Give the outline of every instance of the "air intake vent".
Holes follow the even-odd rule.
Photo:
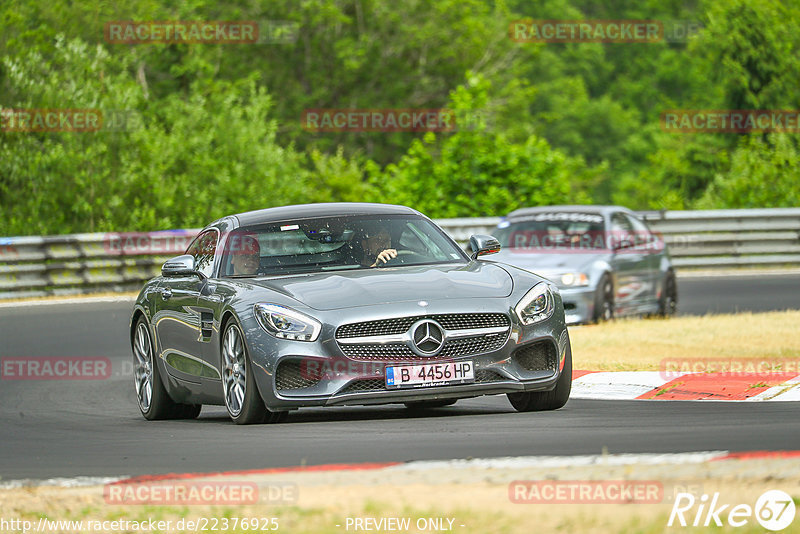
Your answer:
[[[540,341],[521,347],[514,352],[513,357],[518,364],[523,368],[529,371],[550,371],[555,372],[557,369],[557,358],[556,349],[553,343],[549,341]]]

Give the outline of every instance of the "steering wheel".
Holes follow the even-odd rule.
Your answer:
[[[402,265],[415,256],[420,257],[420,254],[410,250],[397,250],[397,256],[388,260],[387,262],[383,263],[378,263],[377,267],[381,267]]]

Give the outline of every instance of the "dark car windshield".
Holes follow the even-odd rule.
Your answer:
[[[577,247],[584,249],[602,249],[606,247],[606,241],[604,231],[604,220],[602,215],[589,213],[571,212],[543,212],[510,221],[505,221],[500,224],[493,234],[500,242],[502,247],[514,249],[553,249]]]
[[[222,276],[245,277],[370,268],[376,261],[377,254],[388,248],[397,252],[397,257],[390,260],[386,266],[430,264],[467,261],[464,253],[433,224],[422,217],[410,215],[396,216],[367,216],[363,215],[290,220],[240,228],[228,234],[221,253]]]

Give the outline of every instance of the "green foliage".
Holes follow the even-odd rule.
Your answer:
[[[723,174],[717,174],[709,187],[697,204],[698,208],[712,209],[721,206],[730,208],[791,207],[800,207],[800,153],[796,137],[784,134],[771,134],[765,138],[755,135],[742,138],[740,145],[733,154],[730,169]]]
[[[521,207],[569,202],[571,181],[585,169],[581,161],[568,158],[558,151],[552,150],[545,140],[530,135],[523,143],[511,143],[502,132],[493,132],[485,126],[472,129],[465,129],[438,137],[432,133],[427,133],[422,141],[416,140],[399,162],[388,166],[385,173],[378,177],[381,196],[398,203],[411,205],[435,217],[491,216]],[[489,85],[483,78],[474,76],[470,87],[461,86],[453,93],[451,107],[457,116],[464,116],[486,107]]]
[[[35,52],[5,63],[9,84],[14,92],[28,96],[13,106],[25,108],[70,108],[135,111],[142,121],[126,131],[36,133],[28,132],[0,132],[4,143],[0,147],[0,194],[5,216],[0,223],[0,234],[65,233],[86,231],[137,230],[200,226],[229,213],[314,200],[359,199],[364,193],[356,163],[345,161],[340,152],[332,157],[315,151],[309,156],[277,143],[277,122],[271,118],[272,98],[252,80],[195,82],[189,86],[187,97],[177,92],[157,101],[146,101],[142,84],[126,73],[135,58],[132,54],[112,58],[102,47],[58,39],[50,63]]]
[[[0,106],[4,108],[91,108],[132,111],[140,126],[123,131],[42,133],[0,131],[0,235],[139,230],[198,226],[227,213],[290,203],[360,200],[408,204],[435,217],[500,215],[518,207],[549,203],[619,203],[635,209],[797,206],[798,134],[752,135],[664,132],[660,126],[660,112],[672,109],[800,109],[800,4],[787,0],[645,0],[629,3],[612,0],[413,0],[401,3],[372,0],[197,0],[165,3],[147,0],[125,2],[14,0],[0,5]],[[102,40],[104,23],[121,20],[283,20],[298,24],[296,43],[249,45],[109,45]],[[684,42],[634,43],[516,43],[507,37],[510,21],[528,17],[540,19],[644,19],[701,24],[701,31]],[[487,123],[449,133],[309,132],[301,128],[300,115],[309,108],[442,108],[488,118]]]

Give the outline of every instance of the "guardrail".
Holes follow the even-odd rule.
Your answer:
[[[148,279],[159,274],[161,264],[168,258],[182,253],[198,229],[148,233],[96,234],[80,234],[57,236],[0,238],[0,299],[59,294],[136,290]],[[705,268],[718,269],[747,266],[800,266],[800,208],[779,208],[775,209],[639,212],[654,231],[662,234],[677,269]],[[435,221],[463,246],[473,233],[490,234],[501,218],[497,217],[442,219]]]

